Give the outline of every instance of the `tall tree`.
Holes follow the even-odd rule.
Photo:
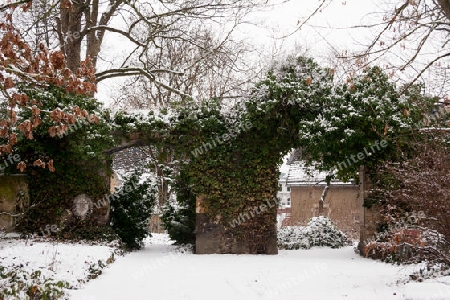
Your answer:
[[[173,88],[160,74],[172,74],[181,76],[189,72],[179,67],[174,67],[169,64],[156,64],[153,55],[148,55],[165,49],[164,47],[172,41],[182,41],[188,45],[202,49],[204,43],[198,40],[199,36],[187,28],[193,24],[205,27],[214,26],[215,22],[223,24],[235,24],[228,27],[223,25],[222,29],[226,28],[222,38],[224,42],[230,37],[229,33],[234,30],[236,24],[242,23],[242,18],[256,6],[268,3],[263,0],[220,0],[212,2],[204,0],[180,1],[140,1],[110,0],[105,2],[98,0],[59,1],[55,0],[47,1],[43,7],[41,0],[25,1],[31,3],[30,10],[35,12],[35,18],[27,28],[47,28],[48,43],[52,45],[56,42],[66,58],[67,66],[73,71],[79,67],[81,61],[89,56],[95,68],[97,81],[101,81],[109,78],[140,75],[144,77],[155,85],[186,96],[181,90]],[[110,38],[110,34],[118,35],[126,41],[127,53],[121,61],[115,61],[112,67],[102,69],[98,63],[102,54],[101,50],[106,38]],[[191,62],[193,68],[199,63],[203,63],[208,56],[215,51],[219,51],[222,44],[218,43]],[[26,31],[31,33],[30,40],[36,35],[36,31]],[[3,5],[0,9],[5,10],[13,6]]]
[[[417,82],[426,82],[427,92],[435,94],[446,95],[449,91],[446,82],[448,75],[450,50],[448,46],[450,39],[450,2],[446,0],[389,0],[385,1],[373,1],[374,10],[360,19],[359,23],[343,29],[365,32],[365,36],[358,35],[360,44],[357,49],[337,49],[333,43],[326,41],[336,56],[340,59],[338,64],[348,66],[344,71],[346,76],[351,75],[369,66],[378,65],[389,71],[391,77],[403,83],[405,90]],[[320,13],[337,1],[329,0],[321,0],[314,11],[300,22],[296,31],[304,29],[306,25],[310,25],[320,34],[320,28],[312,24],[312,20],[319,17]],[[347,4],[350,13],[352,8],[346,1],[342,1],[343,6]],[[338,20],[343,20],[338,16],[334,16]]]
[[[170,89],[155,85],[148,81],[145,76],[139,76],[127,79],[118,96],[114,100],[114,106],[118,108],[126,108],[133,107],[139,109],[146,109],[167,107],[180,101],[180,95],[172,91],[172,89],[178,90],[184,95],[189,95],[198,100],[216,98],[231,100],[243,95],[249,81],[255,78],[259,68],[254,67],[253,63],[246,59],[252,52],[251,48],[242,41],[233,39],[225,40],[219,38],[217,33],[210,29],[194,24],[185,28],[197,41],[196,46],[185,40],[164,40],[160,47],[147,52],[147,60],[152,61],[155,66],[162,69],[168,66],[171,69],[178,69],[185,70],[183,75],[173,72],[161,73],[156,75],[171,87]]]

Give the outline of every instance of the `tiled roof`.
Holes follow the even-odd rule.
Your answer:
[[[290,164],[289,169],[287,181],[287,185],[305,185],[326,184],[326,176],[329,174],[326,172],[321,172],[317,170],[313,167],[306,167],[303,161],[295,161]],[[345,184],[351,185],[354,183],[350,182],[346,183],[338,180],[332,180],[330,184]]]

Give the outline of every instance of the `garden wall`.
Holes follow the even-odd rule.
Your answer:
[[[27,177],[23,175],[13,175],[9,176],[0,176],[0,213],[4,212],[8,214],[0,214],[0,230],[10,231],[14,229],[15,223],[14,217],[9,214],[13,215],[22,212],[27,208],[29,201],[29,194],[28,190]]]
[[[307,185],[291,186],[291,212],[290,221],[292,225],[306,225],[311,218],[322,215],[331,219],[336,225],[340,229],[349,237],[356,239],[359,237],[360,225],[361,204],[360,195],[360,189],[358,185],[350,184],[335,184],[330,186],[323,204],[323,212],[319,213],[319,200],[326,185],[322,184],[320,185]]]
[[[276,205],[267,212],[274,218],[263,218],[262,215],[246,220],[247,225],[255,225],[254,228],[259,228],[259,230],[252,230],[244,226],[226,227],[216,220],[211,220],[202,207],[202,197],[198,197],[196,205],[196,254],[278,254],[277,241],[276,212]],[[264,230],[260,230],[262,227]]]
[[[364,250],[366,245],[368,241],[372,240],[377,231],[377,227],[381,217],[380,212],[381,208],[380,205],[372,205],[370,208],[364,207],[364,199],[366,198],[371,185],[366,171],[364,167],[361,167],[360,172],[360,179],[361,207],[360,205],[361,213],[360,240],[358,245],[358,249],[361,255],[364,255]]]

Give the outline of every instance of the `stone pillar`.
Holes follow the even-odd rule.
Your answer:
[[[204,196],[197,197],[196,206],[196,254],[278,254],[277,241],[277,234],[276,211],[277,207],[275,203],[271,205],[267,203],[267,207],[271,206],[265,219],[263,214],[257,215],[244,221],[253,228],[264,228],[264,230],[257,232],[246,227],[237,225],[234,227],[225,227],[220,221],[220,215],[213,220],[208,216],[202,204],[204,200]],[[267,218],[270,214],[274,218]],[[255,244],[254,241],[263,241]]]
[[[360,240],[358,245],[358,249],[361,255],[364,255],[364,249],[368,241],[373,238],[377,231],[377,225],[380,218],[380,213],[381,207],[377,204],[372,205],[372,207],[368,208],[364,207],[364,201],[367,197],[370,186],[370,182],[368,176],[367,176],[365,167],[361,165],[359,175],[360,183],[361,219],[360,236]]]
[[[365,168],[362,164],[362,166],[360,166],[359,174],[360,190],[359,196],[360,194],[360,240],[358,244],[358,249],[360,253],[361,254],[362,254],[365,246],[365,210],[364,204],[366,184],[365,177],[366,177],[365,172]]]
[[[15,224],[15,219],[14,215],[20,214],[26,210],[29,204],[29,194],[28,190],[27,177],[24,175],[12,175],[8,176],[0,176],[0,231],[1,230],[11,231],[14,230]],[[6,214],[1,214],[2,212]]]

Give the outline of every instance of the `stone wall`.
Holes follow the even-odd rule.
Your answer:
[[[10,215],[13,215],[22,212],[28,207],[29,199],[28,187],[27,182],[27,177],[22,175],[15,175],[11,176],[0,176],[0,213],[4,212],[8,214],[0,214],[0,230],[10,231],[14,229],[15,223],[14,217]]]
[[[166,232],[163,226],[163,224],[159,214],[152,214],[150,218],[148,228],[151,233],[164,233]]]
[[[377,227],[381,218],[380,211],[382,206],[378,205],[373,205],[369,208],[364,207],[364,198],[366,198],[371,185],[365,169],[361,166],[360,173],[360,192],[362,196],[361,199],[361,218],[360,237],[360,241],[358,245],[358,249],[361,255],[364,255],[364,249],[368,241],[372,240],[377,231]]]
[[[256,216],[245,221],[250,227],[259,228],[265,228],[265,231],[258,230],[244,229],[248,227],[237,226],[233,228],[224,226],[217,220],[210,219],[202,207],[202,197],[198,197],[196,207],[196,254],[278,254],[277,241],[276,210],[276,206],[270,208],[269,213],[273,215],[268,224],[263,224],[268,222],[269,218],[258,218],[261,216]],[[255,245],[254,241],[264,241],[259,242]]]
[[[331,185],[327,193],[323,206],[323,215],[331,219],[336,225],[340,229],[348,236],[355,239],[359,237],[360,224],[361,220],[361,203],[360,190],[359,185],[341,184]],[[319,216],[319,200],[326,185],[304,185],[302,186],[291,186],[291,209],[290,224],[295,225],[306,225],[311,217]]]

